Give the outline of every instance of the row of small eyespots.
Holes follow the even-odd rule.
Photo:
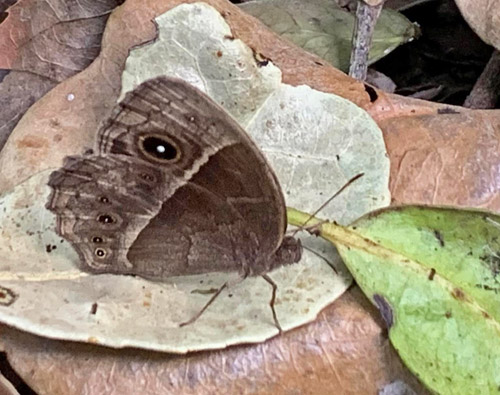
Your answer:
[[[97,217],[97,221],[103,224],[111,224],[116,222],[112,215],[106,214],[99,214]],[[107,254],[106,250],[99,247],[94,250],[95,255],[100,258],[104,258]],[[100,236],[94,236],[91,241],[95,244],[101,244],[104,242],[104,238]],[[110,204],[110,200],[105,196],[101,196],[99,199],[100,202],[104,204]]]

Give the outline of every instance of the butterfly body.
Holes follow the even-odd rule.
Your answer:
[[[81,268],[92,273],[133,274],[156,280],[173,276],[220,271],[237,271],[246,276],[264,273],[274,267],[299,261],[301,251],[300,243],[284,236],[286,221],[284,201],[277,179],[257,147],[233,119],[201,92],[181,80],[159,77],[142,84],[126,96],[98,132],[95,154],[67,157],[62,168],[52,173],[48,183],[52,190],[47,207],[57,215],[57,231],[79,252]]]

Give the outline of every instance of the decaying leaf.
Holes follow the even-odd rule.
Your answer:
[[[500,180],[496,170],[500,164],[498,152],[500,145],[500,111],[475,110],[471,112],[461,107],[436,106],[433,114],[419,114],[415,116],[403,116],[396,118],[379,119],[378,123],[384,131],[385,142],[391,158],[391,169],[390,186],[393,202],[397,204],[421,203],[454,205],[465,207],[470,206],[488,208],[495,211],[500,210]],[[392,103],[396,108],[401,105],[411,109],[411,102],[398,100]],[[375,116],[383,116],[382,110]],[[413,107],[414,112],[419,112],[418,108]],[[416,105],[422,101],[414,101]]]
[[[351,44],[354,25],[354,16],[331,0],[314,0],[305,2],[298,0],[255,0],[239,5],[243,10],[258,18],[274,31],[299,46],[319,56],[343,71],[348,71],[351,49]],[[412,40],[417,32],[416,27],[400,13],[386,8],[381,14],[376,26],[369,58],[370,64],[383,57],[400,45]],[[372,6],[380,0],[372,0]]]
[[[91,342],[117,347],[131,346],[180,353],[201,349],[222,348],[230,344],[260,342],[276,334],[269,305],[270,285],[261,278],[250,278],[224,292],[196,322],[180,329],[179,324],[193,317],[223,283],[236,277],[236,273],[178,277],[162,283],[156,283],[128,276],[105,275],[91,276],[76,270],[76,253],[54,233],[54,216],[44,208],[49,189],[46,185],[48,170],[31,177],[1,200],[0,219],[3,235],[0,247],[0,285],[17,296],[8,306],[0,306],[0,319],[16,327],[49,337]],[[349,101],[305,87],[293,87],[280,83],[281,71],[270,62],[260,65],[249,48],[239,39],[226,39],[233,34],[219,13],[207,4],[180,5],[156,19],[160,39],[131,52],[123,79],[129,87],[138,79],[131,70],[141,70],[141,78],[149,78],[159,73],[179,76],[193,81],[234,114],[265,150],[292,203],[307,209],[318,206],[353,175],[364,171],[365,176],[352,192],[366,199],[341,198],[336,207],[338,220],[347,221],[388,202],[387,184],[388,164],[380,131],[368,116]],[[306,252],[300,264],[274,271],[270,275],[279,287],[276,308],[281,327],[289,329],[314,319],[319,311],[341,294],[349,284],[349,278],[340,268],[341,276],[337,276],[328,262],[335,255],[328,243],[320,244],[314,239],[303,243],[322,255]],[[176,56],[175,48],[188,55],[186,59]]]
[[[97,2],[86,2],[58,0],[54,1],[21,0],[9,8],[7,18],[0,23],[0,68],[12,70],[7,78],[0,83],[0,149],[23,114],[33,103],[59,82],[77,73],[87,67],[99,53],[102,33],[110,11],[123,1],[119,0],[109,0]]]
[[[187,395],[204,393],[265,394],[376,394],[391,382],[402,381],[420,395],[428,394],[418,382],[405,368],[390,345],[377,312],[369,303],[357,287],[352,287],[340,298],[322,312],[316,321],[260,344],[236,346],[220,351],[201,352],[178,356],[133,349],[116,350],[87,344],[79,344],[42,338],[4,326],[0,327],[2,341],[12,366],[38,394],[64,395],[108,392],[111,387],[118,394],[138,393],[149,395],[182,393]]]
[[[281,83],[281,71],[269,60],[264,65],[255,60],[252,50],[240,40],[227,38],[233,35],[219,13],[209,6],[197,5],[196,11],[186,4],[156,19],[159,33],[159,40],[131,51],[122,77],[123,83],[122,95],[145,80],[166,73],[186,80],[207,93],[230,113],[248,132],[266,154],[276,172],[289,204],[295,204],[306,210],[314,210],[337,191],[350,177],[364,172],[363,182],[353,184],[346,192],[325,208],[326,215],[331,215],[342,223],[349,223],[361,214],[356,206],[364,207],[368,212],[371,208],[384,206],[389,203],[385,181],[388,168],[384,142],[378,129],[369,116],[351,103],[339,97],[314,90],[306,86],[294,87]],[[180,27],[178,21],[184,21]]]
[[[496,0],[455,0],[464,18],[476,33],[480,36],[482,40],[500,50],[500,3]]]
[[[46,79],[35,74],[19,71],[10,71],[0,83],[0,150],[2,149],[11,132],[17,124],[25,111],[39,98],[51,89],[56,84],[53,80]]]
[[[1,375],[0,376],[0,393],[3,395],[19,395],[19,393],[12,384],[5,376]]]
[[[8,16],[0,25],[0,68],[30,72],[55,81],[61,81],[88,66],[98,54],[103,30],[111,10],[121,3],[121,0],[106,0],[96,3],[84,3],[73,0],[67,1],[62,0],[46,1],[21,0],[8,9]]]
[[[130,49],[156,39],[157,32],[153,21],[155,17],[177,5],[198,1],[166,0],[161,1],[149,0],[140,2],[129,0],[115,11],[107,26],[99,57],[85,70],[60,84],[32,106],[21,119],[0,154],[0,191],[6,191],[32,175],[43,170],[60,166],[64,157],[91,148],[99,124],[107,115],[112,104],[116,102],[121,88],[120,77]],[[312,87],[327,92],[333,92],[361,106],[369,101],[362,85],[327,64],[321,65],[305,51],[282,42],[255,19],[245,14],[225,0],[206,0],[219,11],[232,28],[234,36],[251,43],[255,53],[272,60],[284,74],[284,82],[295,85],[307,84]]]
[[[447,208],[416,206],[385,209],[365,216],[345,229],[332,224],[319,225],[320,234],[335,244],[347,266],[366,295],[378,308],[388,328],[391,341],[409,368],[431,389],[442,394],[473,393],[493,393],[499,390],[500,376],[496,361],[500,360],[500,302],[498,294],[500,287],[500,216],[488,212]],[[303,222],[309,216],[292,211],[293,223]]]

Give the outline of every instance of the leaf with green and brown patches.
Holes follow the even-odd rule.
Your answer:
[[[500,382],[499,367],[500,355],[500,216],[483,211],[419,206],[408,206],[380,210],[362,218],[347,228],[332,224],[318,225],[321,236],[335,244],[344,261],[365,294],[379,309],[388,327],[391,341],[407,365],[429,388],[442,394],[471,393],[497,393]],[[304,223],[309,215],[289,210],[290,220],[295,224]],[[315,219],[308,224],[320,223]]]
[[[351,48],[351,43],[354,26],[354,15],[350,13],[333,1],[325,0],[311,0],[306,2],[295,0],[255,0],[239,5],[243,10],[259,19],[272,30],[300,47],[321,57],[343,71],[348,71]],[[401,14],[393,10],[387,9],[382,11],[381,15],[375,29],[369,60],[371,64],[386,55],[400,45],[412,40],[417,35],[417,28]],[[380,0],[371,0],[371,5],[375,5]]]

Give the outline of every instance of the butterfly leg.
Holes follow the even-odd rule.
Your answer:
[[[262,274],[262,278],[272,286],[272,296],[270,301],[270,305],[272,312],[275,325],[279,331],[279,334],[282,334],[282,329],[277,318],[277,316],[274,305],[275,305],[276,296],[277,288],[277,284],[266,274]]]
[[[245,280],[248,275],[244,274],[235,279],[230,281],[226,281],[212,296],[204,306],[197,314],[187,321],[180,324],[179,323],[179,327],[183,327],[187,325],[191,324],[197,320],[207,309],[215,300],[221,293],[224,289],[233,287],[234,286]]]
[[[197,320],[206,310],[220,294],[228,285],[228,282],[225,282],[212,296],[202,309],[194,316],[190,319],[189,320],[179,324],[179,327],[183,327],[187,325],[191,324]]]

